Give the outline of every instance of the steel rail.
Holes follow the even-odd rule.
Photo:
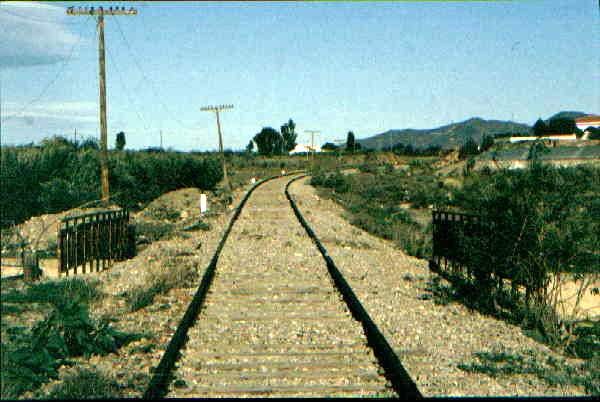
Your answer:
[[[362,324],[368,342],[384,371],[384,375],[390,382],[394,390],[400,398],[422,399],[423,397],[416,385],[402,365],[398,357],[383,335],[360,302],[351,287],[345,279],[331,257],[301,213],[294,200],[289,193],[289,188],[292,183],[307,176],[303,175],[290,180],[285,187],[285,193],[296,216],[307,233],[321,253],[326,263],[329,272],[337,289],[342,295],[354,318]]]
[[[149,385],[143,396],[144,399],[157,399],[164,398],[168,390],[168,385],[172,378],[172,373],[175,363],[180,356],[180,351],[185,344],[189,329],[194,324],[203,304],[215,274],[216,267],[220,254],[231,231],[234,224],[237,220],[251,194],[261,185],[271,180],[285,176],[297,174],[301,172],[295,171],[281,175],[273,176],[257,182],[245,195],[237,208],[226,229],[208,266],[205,271],[200,284],[195,294],[168,345],[158,365],[155,370]]]
[[[305,220],[289,192],[289,187],[293,182],[307,176],[303,175],[292,179],[286,184],[285,194],[291,205],[295,215],[325,259],[327,267],[337,289],[341,294],[354,318],[362,324],[368,342],[384,371],[384,375],[390,382],[395,392],[401,397],[420,399],[422,396],[415,384],[401,364],[397,356],[383,335],[374,323],[354,293],[312,229]],[[176,362],[180,356],[180,351],[186,342],[188,331],[194,323],[200,311],[213,280],[219,256],[234,225],[251,195],[259,186],[271,180],[285,176],[295,175],[303,172],[295,171],[282,175],[274,176],[258,182],[248,191],[240,203],[231,219],[205,272],[201,282],[195,294],[168,345],[154,373],[149,385],[143,396],[144,399],[157,399],[164,398],[168,391],[168,386],[173,377],[172,373]]]

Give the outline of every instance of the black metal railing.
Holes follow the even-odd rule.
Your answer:
[[[132,257],[135,253],[135,228],[129,224],[129,212],[125,210],[107,210],[63,218],[58,229],[58,254],[59,274],[77,274],[80,267],[82,273],[104,270],[111,266],[113,262]]]

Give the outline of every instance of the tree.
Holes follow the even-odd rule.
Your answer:
[[[323,150],[336,150],[340,147],[332,143],[328,142],[324,144],[323,144],[321,148]]]
[[[354,133],[351,131],[349,131],[347,135],[346,148],[346,150],[348,150],[352,152],[354,152],[356,145]]]
[[[120,151],[123,150],[126,144],[125,136],[124,132],[120,131],[122,132],[117,133],[116,137],[116,141],[115,145],[116,149]]]
[[[533,127],[533,132],[535,136],[540,137],[546,135],[548,132],[548,127],[544,121],[540,118],[536,121],[536,122]]]
[[[478,150],[478,146],[474,139],[471,137],[469,137],[462,146],[459,151],[459,158],[463,159],[464,158],[468,156],[477,155],[479,151]]]
[[[258,152],[262,155],[266,155],[270,156],[276,154],[280,154],[282,150],[283,139],[280,133],[271,127],[264,127],[261,132],[255,135],[253,139],[257,146]]]
[[[246,151],[249,153],[251,153],[253,151],[254,145],[253,141],[251,140],[250,140],[246,147]]]
[[[584,131],[589,132],[588,139],[592,140],[596,140],[600,139],[600,128],[595,128],[597,127],[590,126]]]
[[[554,134],[570,134],[574,133],[576,129],[576,125],[574,120],[567,118],[557,118],[549,120],[548,132]]]
[[[98,139],[97,139],[93,137],[89,137],[87,138],[81,142],[80,147],[82,149],[88,149],[99,150],[100,148]]]
[[[481,152],[486,151],[492,147],[494,143],[494,139],[493,137],[488,135],[484,135],[482,139],[481,146]]]
[[[295,132],[295,128],[296,126],[291,117],[288,122],[281,126],[281,132],[283,143],[283,149],[287,152],[291,151],[296,145],[296,141],[297,135]]]

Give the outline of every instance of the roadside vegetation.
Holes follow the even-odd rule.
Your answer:
[[[49,380],[58,376],[58,370],[61,365],[70,365],[72,358],[80,356],[105,355],[109,353],[117,352],[119,348],[133,341],[141,338],[143,334],[126,333],[116,330],[105,320],[91,318],[88,304],[103,297],[98,290],[96,282],[75,278],[41,282],[19,289],[3,284],[1,299],[3,309],[1,355],[1,398],[12,399],[22,396],[25,392],[34,391]],[[27,327],[19,318],[25,312],[30,313],[38,311],[42,318],[34,321],[33,325]],[[4,310],[4,306],[15,306],[15,310]]]
[[[0,180],[2,191],[0,202],[2,225],[21,222],[32,216],[62,211],[84,205],[92,206],[100,197],[100,166],[98,145],[92,140],[77,143],[61,137],[54,137],[43,140],[40,145],[34,146],[2,147],[1,158]],[[138,209],[165,192],[185,187],[195,187],[211,191],[222,178],[222,170],[218,159],[213,156],[203,156],[172,152],[124,151],[109,151],[109,160],[111,200],[118,205],[132,209]]]
[[[317,167],[313,172],[311,184],[319,188],[322,194],[333,198],[349,210],[351,223],[374,234],[393,241],[410,255],[422,258],[428,257],[431,253],[431,239],[430,208],[446,203],[449,191],[445,184],[434,175],[434,164],[438,158],[411,159],[408,163],[398,166],[387,163],[382,163],[373,158],[366,162],[358,165],[358,173],[348,174],[338,169],[332,171]]]
[[[541,158],[547,151],[541,143],[534,143],[529,150],[529,168],[517,170],[501,169],[494,171],[487,168],[475,170],[473,157],[478,154],[477,145],[467,141],[456,159],[465,161],[463,168],[445,173],[440,172],[445,165],[439,158],[411,158],[407,163],[394,166],[368,159],[353,172],[334,168],[314,168],[311,182],[323,196],[331,198],[346,208],[351,223],[376,235],[393,241],[408,254],[422,258],[430,258],[432,251],[431,209],[444,209],[481,215],[487,229],[476,236],[464,236],[456,252],[465,269],[445,271],[446,286],[432,279],[429,289],[437,303],[461,302],[469,307],[521,326],[524,332],[535,339],[563,352],[566,356],[584,359],[584,363],[579,367],[553,365],[538,356],[539,364],[517,352],[517,357],[504,354],[474,356],[479,360],[461,365],[464,370],[497,375],[510,371],[534,374],[549,382],[583,385],[588,393],[598,394],[597,381],[600,352],[600,325],[599,321],[577,318],[585,315],[586,308],[579,303],[585,293],[599,294],[600,262],[600,168],[590,165],[570,167],[553,167],[542,163]],[[565,308],[561,299],[563,286],[568,283],[577,286],[574,301]]]

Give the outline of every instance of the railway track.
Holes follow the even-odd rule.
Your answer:
[[[307,223],[287,190],[290,184],[300,176],[294,178],[278,177],[257,184],[241,202],[222,239],[195,295],[164,355],[145,394],[144,398],[176,397],[353,396],[381,396],[422,397],[414,383],[402,367],[397,357],[366,312]]]

